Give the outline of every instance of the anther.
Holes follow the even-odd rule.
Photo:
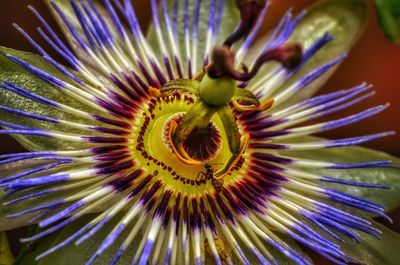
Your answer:
[[[157,88],[150,86],[149,86],[148,90],[150,95],[152,96],[150,97],[159,98],[163,96],[163,93]]]
[[[193,80],[201,81],[203,77],[204,77],[208,70],[212,65],[211,63],[201,69],[193,78]]]
[[[226,165],[222,169],[217,172],[216,173],[213,177],[216,180],[221,180],[225,178],[232,170],[236,165],[246,150],[249,144],[250,137],[249,134],[246,134],[243,139],[239,153],[233,155]]]
[[[233,105],[236,110],[240,112],[253,111],[265,111],[269,109],[273,106],[275,100],[271,98],[270,98],[261,103],[260,105],[256,106],[248,106],[240,104],[237,100],[233,101]]]
[[[170,126],[168,136],[168,140],[170,144],[173,154],[183,163],[189,165],[200,165],[203,163],[201,162],[193,159],[188,155],[183,146],[181,143],[176,147],[173,140],[173,136],[175,135],[176,130],[178,126],[177,122],[173,120],[173,121],[170,122]]]

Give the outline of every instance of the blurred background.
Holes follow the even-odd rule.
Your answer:
[[[353,107],[340,112],[337,117],[342,117],[347,114],[349,115],[368,107],[389,102],[393,105],[387,110],[379,115],[362,122],[324,134],[323,136],[331,138],[339,138],[357,135],[362,135],[381,131],[396,130],[398,135],[365,144],[366,147],[377,149],[396,155],[400,155],[400,48],[386,39],[377,22],[371,0],[370,5],[370,14],[366,31],[350,53],[348,58],[321,91],[323,93],[351,87],[366,81],[374,85],[377,95]],[[41,42],[35,28],[40,24],[26,7],[29,3],[39,10],[50,23],[55,23],[42,1],[34,0],[20,0],[16,1],[6,0],[0,0],[0,45],[22,50],[35,51],[13,27],[11,23],[16,22],[28,32],[42,45],[52,51],[45,43]],[[292,6],[296,13],[316,1],[310,0],[274,0],[265,22],[264,31],[273,28],[287,9]],[[150,12],[147,1],[133,1],[139,16],[143,27],[147,26],[150,16]],[[0,136],[1,153],[17,152],[23,150],[11,137]],[[14,249],[18,248],[17,243],[18,233],[24,233],[24,231],[14,231],[11,238]],[[390,214],[395,220],[400,220],[400,209]],[[397,221],[391,227],[399,232],[399,222]],[[317,264],[328,264],[323,260]]]

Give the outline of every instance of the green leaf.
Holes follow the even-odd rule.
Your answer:
[[[86,107],[49,84],[36,77],[10,60],[3,56],[0,56],[0,80],[13,82],[17,85],[35,93],[78,109],[89,111],[94,114],[98,112]],[[83,119],[66,113],[62,111],[46,105],[38,103],[18,95],[5,89],[0,88],[0,105],[9,107],[46,116],[88,124],[96,124],[93,120]],[[63,150],[76,149],[82,146],[81,143],[66,141],[44,137],[16,135],[15,138],[25,147],[30,150],[38,150],[59,149]],[[61,126],[56,124],[23,117],[6,112],[0,111],[0,120],[23,125],[30,127],[34,127],[51,131],[56,131],[80,134],[88,134],[88,131],[79,130],[64,126]],[[0,47],[0,52],[13,55],[18,57],[60,79],[66,81],[64,76],[44,59],[41,56],[26,52]]]
[[[3,205],[4,202],[32,193],[32,189],[20,191],[10,195],[6,195],[1,187],[0,190],[0,231],[8,230],[24,226],[30,225],[39,221],[30,222],[30,220],[44,211],[44,210],[14,218],[8,218],[7,215],[12,214],[41,205],[60,200],[78,193],[87,187],[87,185],[64,191],[59,191],[35,198],[31,198],[20,202],[8,205]],[[37,159],[29,159],[0,165],[0,179],[2,179],[25,171],[33,168],[55,162],[53,161],[44,161]],[[91,211],[93,213],[101,212],[109,208],[121,199],[126,194],[119,194],[112,199]],[[47,170],[45,174],[53,174],[63,170],[69,170],[76,165],[66,166],[61,166],[57,169]],[[32,177],[38,176],[44,174],[43,171],[29,176]],[[50,187],[39,187],[34,190],[39,191]],[[48,214],[56,213],[56,210],[52,210]]]
[[[279,87],[276,93],[284,91],[303,76],[308,73],[313,69],[326,63],[348,52],[354,44],[359,38],[364,29],[367,22],[367,1],[363,0],[324,0],[318,2],[309,8],[306,15],[296,27],[288,42],[296,42],[302,45],[305,50],[309,47],[325,34],[328,33],[335,39],[323,47],[293,76]],[[318,89],[322,87],[335,71],[338,65],[329,71],[323,76],[306,87],[286,101],[281,107],[287,106],[303,100],[312,96]],[[276,64],[273,63],[265,66],[252,82],[256,82],[262,77],[266,75]],[[262,45],[268,40],[270,33],[262,39],[254,46],[255,50]],[[247,60],[253,60],[254,56],[250,53]]]
[[[347,255],[352,258],[358,260],[361,264],[366,265],[394,265],[399,264],[400,256],[399,248],[400,244],[400,235],[392,231],[386,227],[376,222],[372,221],[374,226],[378,228],[382,233],[381,238],[379,239],[363,233],[359,235],[362,243],[358,244],[349,240],[341,247]]]
[[[49,235],[44,238],[34,241],[23,244],[21,249],[16,258],[13,265],[36,265],[39,263],[35,259],[37,255],[47,250],[51,245],[57,237],[58,233],[54,233]],[[29,228],[27,233],[25,237],[29,237],[33,236],[41,231],[36,225],[29,226]]]
[[[77,247],[74,243],[73,243],[60,250],[53,253],[39,261],[38,265],[56,264],[59,265],[71,265],[69,264],[81,265],[85,264],[89,259],[92,256],[108,234],[123,216],[118,215],[108,223],[97,233],[92,237]],[[97,216],[91,214],[90,216],[86,216],[79,219],[75,222],[69,225],[59,234],[54,242],[48,248],[53,247],[66,239],[77,231],[94,218]],[[130,225],[119,237],[114,244],[99,257],[94,264],[99,265],[104,264],[108,264],[117,252],[119,247],[129,234],[130,230]],[[126,251],[124,256],[123,254],[118,264],[131,264],[134,253],[135,254],[140,242],[136,239]]]
[[[388,39],[400,45],[400,5],[398,0],[375,0],[375,4],[378,17],[378,20]]]
[[[357,196],[369,200],[379,203],[386,207],[388,211],[400,206],[400,159],[385,153],[361,147],[342,147],[338,148],[322,149],[306,151],[281,151],[281,154],[304,159],[308,159],[320,161],[353,163],[366,161],[391,160],[396,167],[360,169],[342,169],[338,170],[332,169],[315,169],[310,171],[320,175],[361,182],[376,183],[387,185],[391,187],[389,190],[383,189],[364,188],[348,186],[337,184],[330,184],[327,186],[336,188],[340,190]],[[293,139],[289,142],[295,142],[299,143],[306,142],[314,142],[324,140],[316,137],[304,137],[297,139]]]
[[[49,196],[41,197],[37,200],[25,200],[19,203],[10,205],[3,205],[3,203],[11,199],[13,199],[31,192],[33,191],[24,191],[11,195],[5,195],[4,190],[0,187],[0,231],[10,230],[18,227],[25,226],[29,224],[29,220],[35,216],[35,214],[30,214],[24,215],[18,218],[7,218],[7,215],[31,208],[39,205],[65,197],[65,194],[61,193],[57,193]],[[25,171],[35,167],[41,166],[52,162],[50,161],[44,161],[36,159],[28,159],[17,162],[9,163],[0,166],[0,179],[2,179]],[[37,173],[36,175],[41,174]]]
[[[274,258],[277,264],[282,265],[297,265],[298,263],[289,258],[279,250],[272,246],[268,244],[262,244]],[[296,251],[299,255],[305,257],[312,265],[313,263],[308,255],[301,248],[297,242],[293,240],[290,236],[277,232],[276,231],[276,236],[291,248]],[[244,254],[249,260],[250,264],[260,264],[259,260],[258,260],[250,250],[246,248],[242,248]],[[237,257],[232,254],[232,258],[233,264],[241,264]],[[208,265],[215,264],[215,262],[212,262]],[[209,258],[213,260],[212,256]]]
[[[73,234],[90,221],[97,216],[92,214],[81,218],[69,225],[61,231],[56,232],[32,245],[25,246],[26,250],[16,265],[45,265],[49,264],[66,265],[73,264],[78,265],[85,264],[87,260],[91,257],[107,235],[121,217],[121,214],[115,218],[109,223],[104,226],[96,235],[81,245],[77,246],[73,243],[49,255],[38,262],[34,260],[38,255],[62,242],[67,238]],[[129,226],[114,244],[102,255],[98,259],[95,264],[99,265],[104,264],[108,264],[117,251],[120,245],[130,231]],[[118,264],[130,264],[134,255],[139,243],[136,239],[130,246]],[[276,259],[279,264],[290,265],[296,265],[279,251],[268,245],[266,247]],[[307,256],[291,238],[280,233],[279,237],[295,250],[302,255]],[[206,257],[206,264],[214,264],[211,257]],[[239,264],[237,258],[232,254],[234,264]],[[246,256],[252,257],[251,251],[245,251]],[[259,263],[254,256],[254,264]]]
[[[240,15],[236,5],[235,0],[224,0],[224,7],[222,15],[222,19],[218,39],[218,43],[222,44],[222,43],[234,30],[240,19]],[[203,57],[206,46],[207,32],[210,10],[210,5],[211,1],[201,1],[198,34],[198,47],[197,65],[199,69],[194,69],[195,72],[199,70],[203,63]],[[179,7],[178,24],[179,34],[178,38],[183,62],[186,62],[187,59],[185,51],[184,17],[183,15],[184,1],[179,1]],[[157,35],[153,25],[150,28],[148,35],[148,40],[156,52],[159,47],[157,39]],[[189,9],[190,25],[192,25],[192,21],[195,8],[195,0],[189,0]],[[170,15],[171,13],[174,0],[167,0],[167,4]],[[163,38],[165,40],[169,40],[166,30],[162,30]],[[164,19],[160,12],[160,22],[164,27]],[[218,6],[218,1],[217,2],[217,8]]]
[[[299,254],[307,259],[310,263],[310,264],[314,264],[313,263],[311,259],[301,248],[297,242],[293,240],[290,236],[283,234],[278,233],[280,234],[276,235],[282,240],[289,246]],[[279,265],[296,265],[297,263],[286,256],[279,250],[273,247],[268,247],[268,249],[273,257],[274,257]]]
[[[4,232],[0,232],[0,265],[9,265],[13,264],[14,258],[10,250],[8,242],[7,236]]]
[[[42,165],[48,163],[48,162],[41,161],[36,159],[26,159],[28,160],[17,161],[19,162],[8,163],[0,165],[0,180],[4,179],[5,178],[24,171],[36,166]],[[4,197],[5,195],[3,189],[0,189],[0,199]],[[1,211],[1,206],[0,209]]]

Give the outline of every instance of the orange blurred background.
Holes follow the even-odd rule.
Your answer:
[[[339,116],[333,115],[332,118],[351,114],[368,107],[389,102],[393,105],[390,108],[377,116],[351,126],[332,131],[323,135],[332,138],[339,138],[391,130],[400,131],[400,48],[387,40],[378,25],[371,0],[370,4],[370,15],[366,31],[351,52],[348,58],[320,92],[328,92],[351,87],[365,81],[374,84],[377,95],[353,107],[340,112]],[[0,45],[30,51],[35,51],[16,30],[12,27],[11,23],[16,22],[32,35],[37,40],[41,40],[36,32],[36,28],[40,24],[26,7],[29,4],[34,5],[45,17],[50,23],[54,22],[42,1],[26,0],[13,1],[9,0],[0,0],[0,16],[1,20],[0,27]],[[289,7],[293,7],[296,13],[316,1],[309,0],[274,0],[270,9],[264,27],[265,31],[272,28]],[[365,146],[385,151],[395,155],[400,155],[400,136],[398,135],[365,144]],[[1,153],[16,152],[23,149],[13,140],[7,136],[0,136],[1,146]],[[143,25],[147,25],[150,17],[150,11],[148,7],[149,1],[134,1]],[[391,213],[395,220],[399,220],[400,210]],[[50,51],[49,47],[44,43],[39,41],[42,45]],[[399,225],[391,227],[399,232]],[[12,238],[18,238],[17,234],[14,232]],[[317,264],[328,264],[324,260]]]

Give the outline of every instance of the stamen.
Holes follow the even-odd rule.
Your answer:
[[[237,100],[233,101],[234,108],[238,111],[240,112],[253,111],[265,111],[271,108],[274,103],[274,99],[270,98],[272,99],[268,99],[263,102],[258,106],[247,106],[240,104]]]
[[[163,93],[157,88],[150,86],[149,86],[148,90],[150,95],[152,96],[150,97],[159,98],[163,96]]]
[[[200,70],[193,78],[193,80],[196,80],[201,81],[202,79],[205,75],[212,65],[211,63],[207,65]]]
[[[177,148],[175,145],[173,139],[173,135],[174,137],[178,125],[176,121],[172,120],[170,123],[169,133],[168,136],[168,140],[172,149],[172,151],[177,158],[182,162],[185,164],[190,165],[200,165],[203,163],[202,162],[192,159],[186,152],[184,148],[182,143],[179,143]]]
[[[237,154],[234,154],[225,166],[225,167],[217,172],[216,173],[213,177],[216,180],[221,180],[229,174],[238,162],[246,150],[249,144],[250,135],[248,134],[247,133],[244,137],[240,150],[241,151]]]
[[[262,104],[260,105],[258,110],[261,111],[265,111],[271,108],[273,105],[275,101],[272,97],[271,99],[267,99],[266,101],[262,102]]]
[[[194,165],[200,165],[201,163],[202,162],[193,159],[188,155],[184,147],[183,143],[179,143],[178,146],[178,150],[183,157],[189,161],[191,161],[191,164]]]

